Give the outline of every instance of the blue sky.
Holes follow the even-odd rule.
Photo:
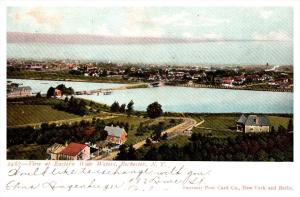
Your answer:
[[[61,34],[87,34],[111,36],[150,37],[198,38],[203,39],[223,39],[276,40],[292,40],[293,36],[293,8],[285,7],[206,7],[120,7],[85,8],[67,7],[69,8],[61,7],[57,8],[53,7],[12,7],[8,8],[7,27],[8,32],[46,33]]]

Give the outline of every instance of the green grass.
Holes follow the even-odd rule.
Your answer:
[[[30,159],[39,160],[43,160],[47,159],[48,155],[47,156],[46,150],[48,147],[48,145],[41,145],[33,144],[30,144],[26,145],[16,145],[9,147],[9,149],[7,151],[7,159],[10,160],[10,159],[12,160],[16,159],[19,160],[23,159],[27,160]]]
[[[272,116],[267,116],[267,117],[269,120],[270,125],[273,126],[274,126],[275,130],[278,130],[278,126],[280,126],[281,125],[287,129],[290,118],[288,117]]]
[[[7,108],[7,125],[9,126],[13,126],[20,125],[37,123],[53,121],[69,119],[80,117],[66,112],[60,111],[54,109],[50,106],[46,105],[9,105],[8,103]]]
[[[225,130],[232,129],[236,127],[236,121],[238,118],[239,117],[221,116],[217,116],[213,115],[215,116],[205,116],[202,118],[206,121],[199,127],[213,128],[211,129],[221,130]]]
[[[189,142],[189,138],[191,138],[187,136],[183,136],[179,135],[181,136],[177,136],[168,140],[159,142],[158,144],[157,142],[157,145],[161,145],[163,143],[170,145],[177,145],[178,147],[182,147],[188,143]]]
[[[233,137],[237,137],[235,136],[239,134],[234,131],[218,130],[207,129],[199,128],[194,128],[193,131],[194,133],[198,133],[210,135],[212,137],[222,138]]]

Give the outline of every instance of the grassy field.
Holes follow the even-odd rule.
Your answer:
[[[225,138],[230,137],[234,137],[239,133],[234,132],[236,131],[216,130],[200,128],[194,128],[193,131],[195,133],[200,133],[210,135],[212,137]]]
[[[267,116],[267,117],[269,120],[271,126],[274,126],[275,130],[278,130],[278,126],[282,125],[283,127],[287,129],[290,118],[288,117],[271,116]]]
[[[218,130],[222,130],[235,129],[236,125],[236,120],[237,122],[238,117],[223,116],[219,116],[216,115],[212,116],[205,116],[202,118],[206,121],[200,126],[203,127],[210,128]]]
[[[52,106],[44,105],[8,105],[7,108],[7,124],[8,126],[12,126],[28,124],[36,123],[53,121],[60,120],[76,118],[80,117],[79,116],[65,112],[56,110],[51,107]]]
[[[39,160],[43,160],[47,159],[47,155],[46,150],[48,147],[48,145],[41,145],[33,144],[30,144],[26,145],[17,145],[9,147],[8,151],[7,152],[7,159],[11,159],[12,160],[16,159],[20,160],[24,159],[28,160],[29,159]]]
[[[159,145],[163,143],[170,145],[177,145],[178,147],[182,147],[188,143],[189,142],[189,138],[191,138],[187,136],[183,136],[179,135],[181,136],[177,136],[166,141],[163,141],[156,144]]]

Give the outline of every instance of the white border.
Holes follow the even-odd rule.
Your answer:
[[[1,160],[0,171],[1,169],[0,180],[1,187],[0,192],[4,191],[4,183],[6,176],[6,88],[6,61],[6,27],[6,7],[13,6],[44,6],[59,7],[63,6],[70,7],[85,6],[83,7],[106,6],[194,6],[199,6],[234,7],[245,6],[249,7],[272,6],[294,6],[294,54],[294,84],[295,88],[294,95],[294,101],[299,101],[299,67],[300,63],[299,59],[300,29],[299,1],[277,0],[229,1],[225,0],[193,1],[130,1],[126,0],[108,1],[59,1],[25,1],[11,0],[4,2],[0,2],[0,50],[1,96],[0,105],[2,113],[0,117],[1,125],[0,150]],[[259,183],[267,180],[271,183],[285,183],[294,186],[294,193],[288,193],[287,196],[300,196],[299,184],[300,182],[300,156],[299,152],[300,148],[298,130],[300,126],[296,123],[300,122],[298,114],[299,107],[299,102],[294,102],[294,120],[295,124],[294,141],[294,162],[275,163],[260,162],[262,163],[254,162],[185,162],[193,168],[197,167],[206,168],[211,168],[217,172],[219,181],[227,181],[233,183],[237,182],[238,178],[249,183]],[[238,196],[243,195],[250,196],[259,195],[282,196],[287,194],[280,192],[270,193],[250,192],[248,193],[216,193],[216,196],[222,195],[225,196]],[[29,195],[36,196],[44,195],[49,196],[57,195],[57,193],[45,193],[37,192]],[[89,192],[79,192],[75,193],[70,193],[65,195],[73,195],[88,196]],[[201,195],[209,193],[196,192],[189,194]],[[17,193],[6,194],[1,192],[1,196],[10,196]],[[113,195],[107,193],[105,195]],[[152,196],[154,194],[148,193]],[[18,195],[23,195],[19,193]]]

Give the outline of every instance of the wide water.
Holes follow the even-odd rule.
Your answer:
[[[91,45],[69,44],[54,44],[32,43],[8,43],[7,48],[8,58],[48,59],[48,58],[59,59],[93,60],[103,61],[143,63],[192,64],[266,64],[266,63],[278,65],[285,64],[293,64],[293,41],[281,42],[272,42],[255,41],[251,42],[213,42],[191,43],[163,44],[152,44],[110,45]]]
[[[164,111],[175,112],[215,112],[217,113],[228,112],[279,113],[293,113],[293,93],[289,92],[278,92],[256,91],[235,90],[225,89],[211,89],[197,88],[175,87],[165,86],[165,87],[123,90],[115,91],[110,95],[81,95],[76,97],[83,98],[110,105],[117,100],[120,104],[127,103],[132,99],[134,102],[134,108],[137,110],[146,110],[146,108],[151,102],[158,101],[162,106]],[[46,81],[34,80],[7,79],[19,83],[31,86],[34,92],[40,92],[45,93],[50,86],[55,86],[62,83],[69,87],[71,86],[75,91],[84,90],[91,90],[101,88],[109,88],[119,86],[122,84],[102,83],[78,82]]]

